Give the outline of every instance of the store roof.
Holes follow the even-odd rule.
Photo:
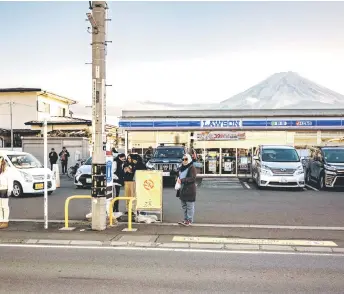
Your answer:
[[[291,117],[295,116],[300,117],[344,117],[344,110],[332,109],[279,109],[242,109],[238,110],[218,109],[211,110],[207,109],[205,110],[156,110],[152,111],[148,110],[123,110],[122,113],[121,119],[153,118],[208,118],[247,117]]]

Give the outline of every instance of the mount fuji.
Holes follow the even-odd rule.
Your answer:
[[[220,108],[243,109],[285,109],[289,108],[306,109],[329,109],[344,108],[344,95],[342,95],[317,84],[301,76],[294,72],[282,72],[275,74],[258,84],[241,93],[238,94],[220,103]]]
[[[115,106],[107,106],[108,119],[109,123],[117,123],[122,110],[154,110],[158,111],[188,109],[188,110],[223,109],[344,109],[344,96],[317,84],[301,76],[294,72],[283,72],[274,74],[265,80],[243,92],[236,95],[219,103],[213,104],[178,104],[166,102],[155,102],[149,101],[129,103],[123,102]],[[91,119],[91,109],[79,104],[75,104],[72,109],[78,117],[83,118]]]

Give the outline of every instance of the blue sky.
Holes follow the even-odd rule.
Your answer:
[[[261,81],[276,72],[293,71],[344,95],[344,84],[342,80],[344,64],[344,20],[342,16],[344,2],[108,2],[109,6],[108,40],[114,42],[108,46],[107,67],[107,83],[114,86],[107,88],[108,105],[149,100],[163,102],[209,103],[222,101]],[[0,74],[0,87],[10,87],[23,86],[40,87],[77,100],[84,104],[91,104],[91,67],[84,62],[91,62],[91,35],[87,33],[86,13],[88,9],[88,2],[0,2],[1,17],[0,22],[2,40],[0,48],[1,67]]]

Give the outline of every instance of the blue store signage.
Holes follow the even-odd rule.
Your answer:
[[[302,119],[295,119],[291,120],[279,119],[263,119],[261,118],[256,120],[246,120],[242,119],[234,120],[221,119],[199,120],[189,120],[178,121],[172,120],[150,121],[120,121],[119,126],[123,128],[154,129],[154,128],[159,129],[211,129],[246,129],[255,128],[274,129],[278,128],[282,129],[290,127],[295,128],[312,128],[323,129],[330,128],[339,129],[344,127],[344,120],[340,118],[332,118]]]

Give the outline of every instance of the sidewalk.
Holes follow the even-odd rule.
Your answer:
[[[128,226],[120,223],[117,227],[108,228],[104,231],[92,231],[88,222],[80,222],[69,225],[75,227],[75,231],[64,231],[58,230],[64,226],[62,223],[49,223],[49,230],[44,230],[43,223],[29,222],[11,222],[9,228],[0,231],[0,243],[5,244],[55,245],[61,246],[65,245],[72,246],[105,246],[147,248],[201,249],[216,250],[232,250],[302,252],[337,253],[344,253],[344,239],[342,231],[289,230],[240,228],[206,227],[184,227],[173,225],[149,224],[134,224],[134,228],[139,229],[135,232],[123,232],[122,230]]]

